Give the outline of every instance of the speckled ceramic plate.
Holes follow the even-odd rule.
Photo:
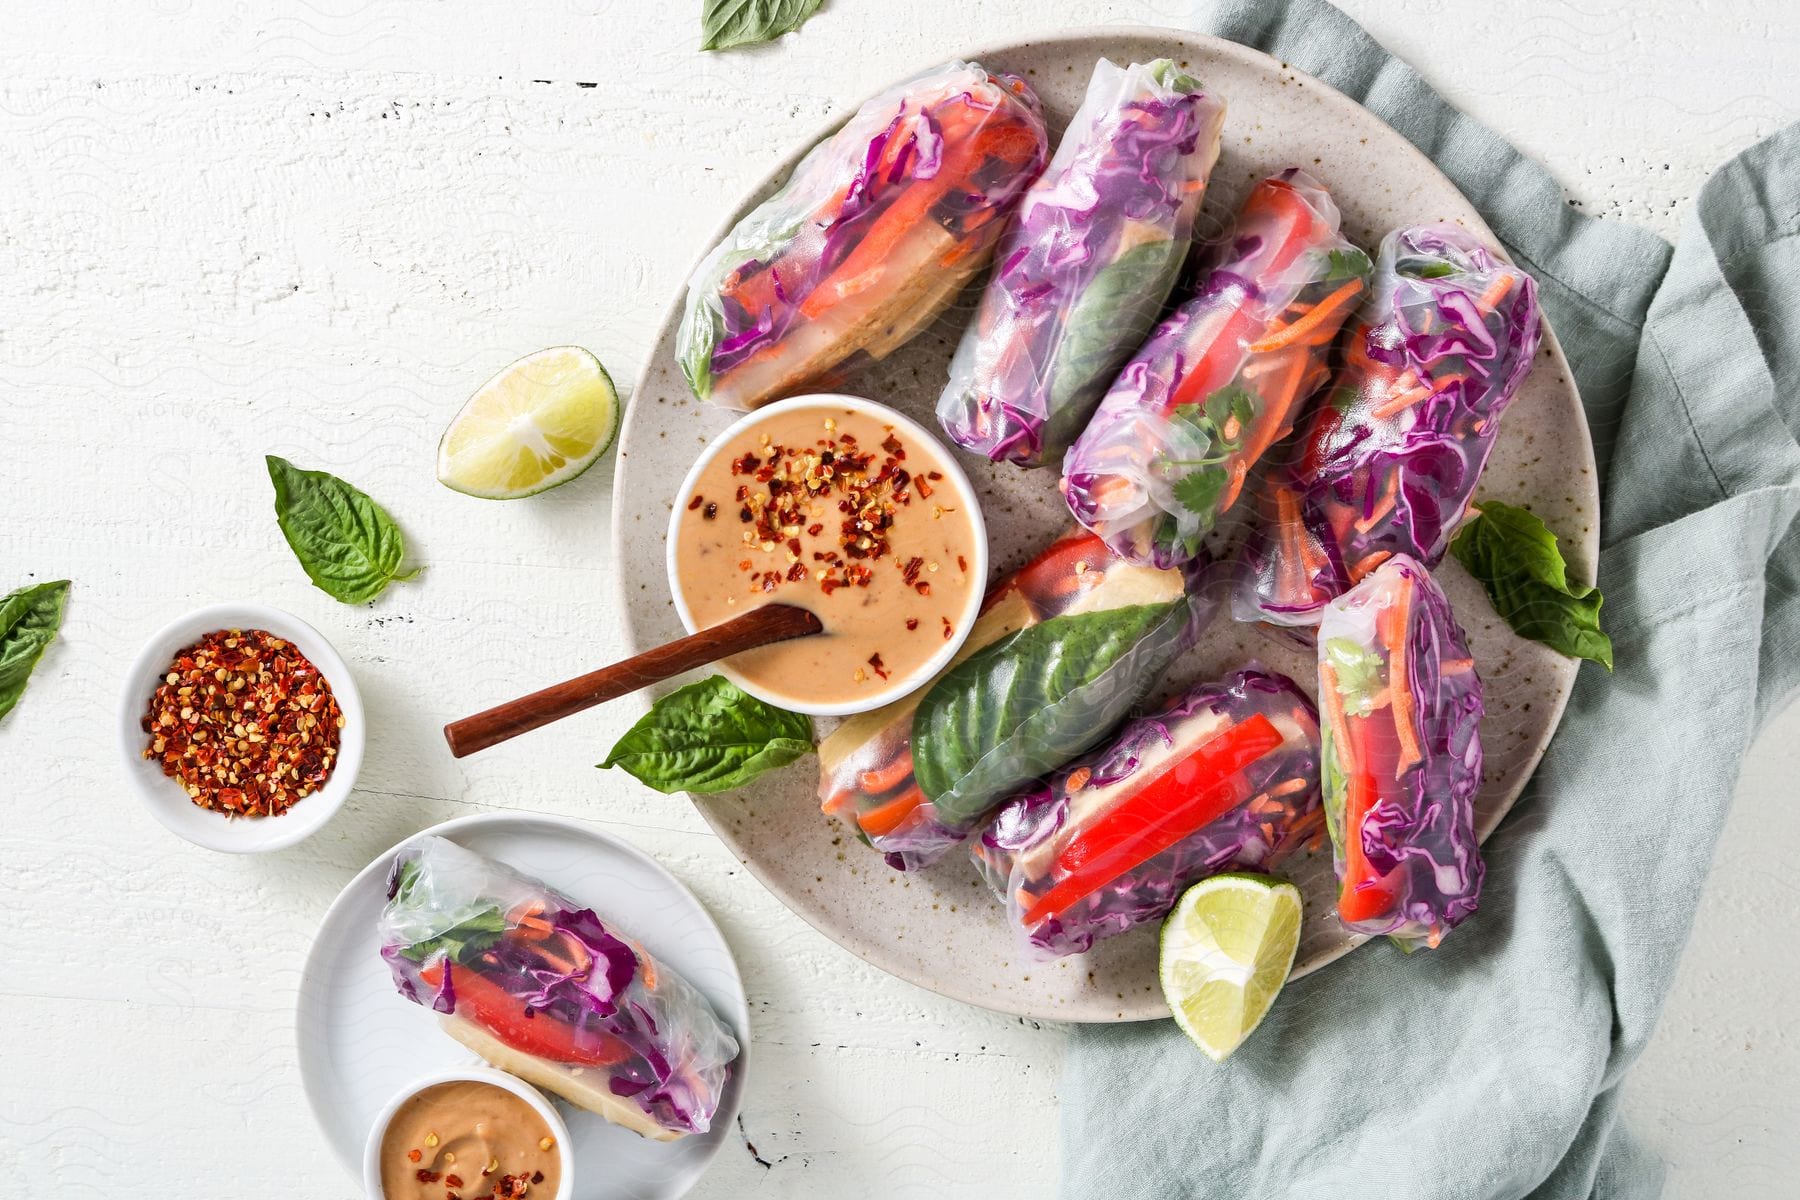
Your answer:
[[[1046,963],[1021,956],[995,902],[960,853],[924,873],[897,874],[817,806],[815,760],[807,759],[740,792],[695,800],[706,818],[755,875],[812,925],[871,963],[920,986],[985,1007],[1038,1018],[1101,1022],[1166,1016],[1155,975],[1156,930],[1138,929],[1104,942],[1087,954]],[[1103,55],[1121,64],[1171,56],[1230,104],[1221,155],[1208,192],[1201,231],[1218,232],[1254,179],[1300,164],[1327,184],[1342,209],[1346,233],[1371,251],[1386,231],[1405,224],[1448,220],[1493,237],[1471,205],[1421,153],[1371,113],[1321,82],[1240,45],[1173,31],[1114,29],[990,47],[965,56],[1029,79],[1057,133],[1080,100],[1094,62]],[[616,477],[615,528],[629,638],[640,649],[682,634],[663,576],[664,541],[674,486],[705,443],[731,421],[732,414],[692,399],[675,362],[678,296],[625,416]],[[1591,443],[1561,347],[1551,333],[1507,418],[1480,490],[1481,496],[1530,506],[1573,544],[1576,572],[1589,579],[1597,551],[1598,497]],[[1469,636],[1487,690],[1486,773],[1478,804],[1479,829],[1485,838],[1521,791],[1560,718],[1575,676],[1574,663],[1511,634],[1474,583],[1451,561],[1438,574]],[[995,574],[1011,571],[1070,522],[1051,475],[962,457],[983,496]],[[968,296],[929,331],[845,389],[884,401],[929,424],[952,350],[972,307]],[[1313,687],[1312,658],[1221,616],[1169,677],[1169,691],[1255,657]],[[1316,970],[1356,945],[1336,924],[1330,854],[1325,850],[1287,864],[1306,899],[1307,921],[1295,974]],[[773,190],[807,147],[792,147],[719,230]]]

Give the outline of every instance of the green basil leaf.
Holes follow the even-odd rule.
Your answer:
[[[799,28],[821,8],[822,0],[705,0],[702,15],[702,50],[713,51],[767,42]]]
[[[424,962],[441,951],[453,961],[464,963],[489,949],[499,941],[508,928],[506,918],[498,906],[489,905],[473,912],[439,934],[403,949],[403,956],[414,962]]]
[[[24,691],[29,677],[43,653],[55,638],[62,622],[70,581],[60,580],[20,588],[0,599],[0,718],[4,718],[17,703]]]
[[[1191,613],[1185,597],[1165,602],[1060,616],[1019,631],[978,652],[942,676],[923,698],[913,717],[912,742],[916,780],[942,820],[953,826],[971,826],[1020,786],[1059,767],[1096,743],[1161,679],[1164,669],[1187,644]]]
[[[300,469],[272,454],[265,459],[275,492],[275,507],[280,529],[312,583],[342,603],[356,604],[371,600],[382,592],[390,582],[414,579],[419,569],[402,574],[398,570],[405,552],[401,530],[383,509],[362,491],[326,472]]]
[[[1498,502],[1480,502],[1478,516],[1463,526],[1452,543],[1451,552],[1485,588],[1494,608],[1520,636],[1537,641],[1567,655],[1600,663],[1610,672],[1613,668],[1612,643],[1600,626],[1599,614],[1603,599],[1597,587],[1572,585],[1556,537],[1534,513]]]
[[[806,716],[775,707],[738,689],[722,676],[716,675],[684,687],[658,700],[612,749],[600,768],[619,767],[660,792],[714,793],[744,786],[765,772],[788,764],[814,751],[812,724]]]
[[[1137,244],[1098,272],[1075,302],[1066,323],[1050,390],[1050,409],[1045,435],[1045,458],[1054,458],[1082,432],[1107,387],[1151,330],[1182,267],[1189,243],[1161,240]]]

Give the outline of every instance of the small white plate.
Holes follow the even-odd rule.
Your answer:
[[[732,1128],[748,1064],[750,1018],[737,966],[721,932],[694,896],[661,866],[625,842],[580,823],[557,817],[509,814],[479,814],[445,822],[414,836],[438,835],[507,864],[592,908],[606,923],[615,923],[703,993],[742,1048],[709,1132],[666,1143],[651,1142],[560,1100],[554,1101],[568,1126],[584,1200],[675,1200],[697,1181]],[[441,1030],[433,1013],[397,994],[374,932],[390,869],[402,841],[366,867],[340,892],[321,924],[303,967],[296,1018],[298,1057],[307,1100],[343,1168],[360,1180],[364,1147],[370,1129],[393,1094],[429,1071],[469,1065],[473,1056]]]
[[[195,609],[165,626],[149,639],[126,674],[116,717],[118,747],[128,781],[159,822],[178,835],[204,848],[231,853],[264,852],[290,847],[325,826],[354,788],[364,752],[366,729],[365,713],[356,684],[346,663],[317,629],[282,609],[237,602]],[[233,817],[195,805],[177,780],[164,775],[159,764],[143,756],[147,736],[140,725],[155,690],[177,653],[199,641],[206,634],[224,629],[261,629],[292,643],[316,668],[330,686],[344,718],[336,763],[324,786],[277,816]]]

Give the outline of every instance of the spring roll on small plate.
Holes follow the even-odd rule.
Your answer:
[[[1409,556],[1395,554],[1345,594],[1326,604],[1318,632],[1319,704],[1325,720],[1322,749],[1325,808],[1340,884],[1339,919],[1350,932],[1390,935],[1408,945],[1436,946],[1450,929],[1475,911],[1483,878],[1473,807],[1481,779],[1483,692],[1466,640],[1443,594],[1427,569]]]
[[[1531,367],[1542,334],[1535,282],[1459,225],[1436,225],[1398,230],[1383,240],[1369,297],[1345,341],[1341,366],[1301,436],[1292,467],[1273,472],[1264,490],[1261,526],[1244,549],[1234,611],[1238,619],[1297,625],[1317,623],[1321,608],[1392,555],[1407,555],[1432,568],[1440,562],[1465,513],[1499,433],[1500,421]]]
[[[1218,152],[1225,105],[1167,59],[1121,68],[1102,58],[1048,168],[1026,195],[1006,232],[975,318],[959,345],[937,410],[952,440],[971,452],[1029,467],[1056,460],[1081,431],[1113,377],[1154,325],[1186,259],[1196,213]]]
[[[493,1066],[505,1070],[649,1139],[664,1141],[708,1131],[740,1046],[698,990],[624,934],[548,887],[441,837],[429,836],[406,846],[396,860],[379,926],[381,953],[402,996],[440,1014],[445,1031]]]
[[[1095,941],[1162,918],[1187,886],[1232,867],[1268,869],[1322,830],[1318,781],[1319,732],[1314,706],[1291,680],[1251,663],[1218,682],[1200,683],[1157,713],[1130,722],[1108,745],[1003,806],[972,848],[975,861],[1033,954],[1055,957],[1087,950]]]
[[[1338,208],[1321,184],[1295,167],[1257,183],[1243,204],[1231,234],[1214,247],[1201,289],[1166,319],[1120,373],[1064,461],[1063,492],[1076,519],[1128,559],[1167,567],[1193,560],[1219,517],[1236,503],[1248,474],[1267,450],[1291,431],[1305,401],[1325,381],[1332,342],[1367,288],[1370,260],[1341,235]]]
[[[805,155],[782,188],[741,219],[694,271],[677,340],[677,357],[696,396],[732,409],[750,409],[799,392],[827,390],[860,364],[884,358],[924,328],[988,262],[1007,214],[1044,165],[1048,141],[1036,96],[1021,79],[989,73],[977,64],[953,62],[869,99],[840,129]]]

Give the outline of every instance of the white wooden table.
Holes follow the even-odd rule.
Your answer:
[[[291,1013],[298,968],[318,917],[353,871],[398,838],[446,817],[492,808],[562,813],[599,822],[661,858],[708,903],[738,950],[752,1005],[757,1055],[736,1139],[697,1196],[1050,1196],[1056,1187],[1059,1030],[963,1007],[877,973],[811,930],[749,879],[686,805],[592,768],[632,714],[605,710],[459,765],[442,748],[443,721],[621,652],[610,601],[609,464],[556,493],[514,505],[481,504],[435,485],[432,452],[443,425],[476,384],[517,355],[552,343],[584,343],[628,382],[708,229],[771,155],[880,82],[958,49],[1069,23],[1185,23],[1189,4],[1039,0],[1028,22],[1005,0],[836,0],[799,36],[762,50],[718,57],[696,54],[698,0],[525,0],[505,5],[402,0],[153,0],[128,7],[69,0],[9,12],[0,70],[0,593],[34,578],[77,581],[64,634],[0,733],[0,946],[0,1174],[60,1197],[353,1195],[314,1129],[297,1079]],[[1582,0],[1355,0],[1350,10],[1460,103],[1550,165],[1582,209],[1674,234],[1708,169],[1800,114],[1791,87],[1800,31],[1789,0],[1668,0],[1626,8]],[[321,627],[352,664],[374,716],[360,789],[326,832],[291,851],[249,859],[205,853],[167,835],[123,788],[111,737],[122,669],[150,630],[198,603],[237,598],[279,604]],[[1671,1195],[1781,1195],[1800,1174],[1800,1040],[1777,1020],[1800,986],[1791,874],[1770,871],[1765,846],[1800,843],[1791,782],[1800,768],[1800,715],[1789,713],[1755,751],[1662,1029],[1628,1087],[1627,1119],[1673,1163]],[[261,458],[268,451],[339,472],[396,513],[426,574],[367,608],[341,607],[308,585],[276,533]]]

